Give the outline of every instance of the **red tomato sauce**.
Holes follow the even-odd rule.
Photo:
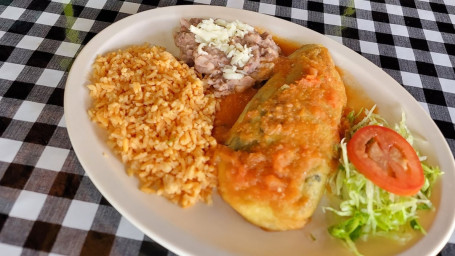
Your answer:
[[[256,93],[258,89],[250,88],[243,92],[230,94],[222,98],[219,105],[220,107],[217,111],[215,115],[214,127],[212,134],[214,136],[218,143],[222,143],[226,140],[227,134],[238,118],[247,104]]]

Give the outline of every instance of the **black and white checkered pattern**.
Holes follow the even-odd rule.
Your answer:
[[[415,97],[428,112],[441,130],[451,148],[455,153],[455,2],[451,0],[441,1],[335,1],[255,1],[229,0],[169,1],[149,0],[131,2],[98,0],[0,1],[0,255],[30,255],[40,253],[68,255],[84,254],[89,255],[174,255],[147,237],[124,218],[104,199],[85,174],[73,151],[66,131],[63,113],[63,96],[66,78],[74,58],[84,45],[100,31],[114,22],[135,13],[162,6],[186,4],[212,4],[250,10],[279,17],[304,26],[326,35],[345,45],[364,56],[387,72]],[[449,243],[439,255],[455,255],[454,245]]]

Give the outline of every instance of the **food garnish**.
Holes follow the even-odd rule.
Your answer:
[[[349,159],[359,172],[366,176],[372,182],[383,189],[395,194],[405,196],[410,196],[416,194],[424,184],[424,176],[420,161],[414,149],[403,137],[393,130],[389,128],[377,125],[370,125],[360,128],[354,135],[347,144],[347,151]]]
[[[419,162],[423,170],[424,180],[423,186],[419,189],[415,195],[407,196],[401,196],[390,192],[379,187],[359,171],[357,166],[352,163],[349,157],[349,151],[346,140],[354,139],[358,131],[362,132],[362,127],[377,126],[388,127],[392,129],[382,117],[373,112],[375,107],[370,110],[365,110],[365,117],[359,122],[353,124],[346,137],[340,143],[341,152],[339,168],[335,175],[331,176],[329,180],[329,197],[333,199],[334,207],[325,207],[324,210],[335,213],[341,221],[329,227],[329,232],[332,236],[344,240],[350,249],[357,255],[363,255],[358,251],[354,242],[358,239],[366,240],[371,236],[382,236],[405,242],[410,239],[411,234],[405,231],[410,228],[425,233],[424,229],[419,223],[418,211],[434,209],[430,199],[432,189],[437,179],[442,173],[438,167],[432,167],[423,162],[426,157],[419,156]],[[412,146],[414,139],[405,123],[405,115],[403,114],[401,122],[392,128]],[[348,117],[353,123],[358,114],[351,113]]]
[[[240,70],[237,72],[237,67],[243,68],[253,55],[252,52],[252,48],[245,44],[243,45],[239,43],[233,43],[233,39],[236,37],[243,39],[246,34],[254,31],[253,27],[238,20],[231,22],[220,19],[207,19],[201,21],[199,24],[190,26],[190,31],[195,34],[195,41],[200,44],[197,49],[199,54],[206,55],[210,54],[203,49],[207,47],[211,46],[223,52],[230,59],[230,63],[223,68],[223,77],[227,79],[241,79],[244,75]]]

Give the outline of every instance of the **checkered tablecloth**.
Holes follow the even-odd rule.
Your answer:
[[[455,1],[351,1],[254,1],[232,0],[169,1],[149,0],[138,2],[96,0],[80,1],[58,0],[49,1],[39,0],[0,0],[0,255],[39,255],[48,253],[52,255],[174,255],[143,234],[113,208],[96,189],[81,167],[71,146],[65,126],[63,111],[63,97],[67,75],[73,61],[83,46],[100,31],[112,23],[130,15],[156,7],[184,4],[214,4],[250,10],[279,17],[300,24],[330,37],[361,54],[383,69],[401,84],[429,113],[442,132],[451,148],[455,153]],[[439,255],[455,255],[454,239],[443,250]]]

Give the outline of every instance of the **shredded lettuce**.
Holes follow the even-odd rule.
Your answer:
[[[379,125],[388,127],[393,129],[405,138],[413,146],[413,137],[406,124],[406,119],[403,113],[401,122],[392,127],[390,127],[382,117],[374,112],[374,107],[370,110],[365,110],[365,117],[360,121],[354,124],[359,114],[351,113],[346,117],[353,124],[340,144],[340,162],[338,170],[329,180],[330,191],[340,203],[335,207],[325,207],[323,211],[329,211],[339,216],[341,222],[332,226],[328,230],[332,236],[344,240],[349,248],[357,255],[362,255],[358,250],[354,242],[358,239],[364,240],[373,235],[382,236],[405,241],[409,239],[402,231],[407,227],[425,233],[424,228],[419,224],[417,211],[433,209],[433,205],[429,199],[433,185],[437,179],[442,173],[438,167],[432,167],[422,162],[425,179],[425,183],[421,190],[414,196],[399,196],[381,189],[356,170],[355,166],[348,160],[346,143],[358,129],[368,125]],[[421,161],[426,158],[420,157]]]

